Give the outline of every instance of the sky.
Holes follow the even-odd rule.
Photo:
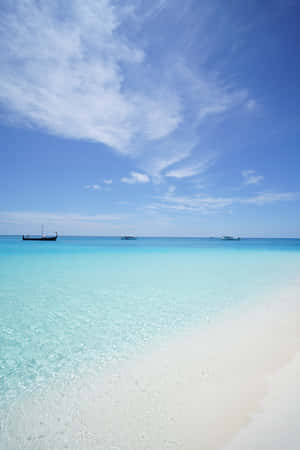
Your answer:
[[[300,109],[299,2],[286,0],[151,0],[72,0],[1,0],[0,13],[0,234],[38,233],[42,222],[48,234],[57,231],[62,235],[217,236],[226,234],[252,237],[300,237]]]

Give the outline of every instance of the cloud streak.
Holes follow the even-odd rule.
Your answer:
[[[97,191],[102,189],[100,185],[98,184],[95,184],[91,185],[86,185],[85,184],[84,189],[89,190],[93,190]]]
[[[120,22],[126,18],[123,8],[118,12],[109,0],[88,0],[83,3],[79,0],[64,4],[64,18],[60,12],[60,2],[56,1],[47,4],[34,0],[19,0],[13,8],[3,13],[0,30],[1,52],[0,100],[14,115],[17,119],[46,129],[51,133],[70,138],[83,139],[103,143],[123,153],[130,153],[129,143],[138,135],[146,139],[158,139],[172,132],[180,121],[180,103],[176,95],[166,95],[160,98],[157,92],[142,92],[138,87],[124,90],[124,68],[133,66],[137,71],[144,59],[144,51],[125,39],[119,32]]]
[[[81,234],[84,235],[100,235],[103,233],[109,235],[122,233],[122,228],[129,216],[128,214],[89,214],[52,212],[24,211],[4,211],[0,213],[0,228],[6,234],[8,229],[17,234],[28,233],[40,233],[40,226],[42,222],[45,226],[45,231],[49,233],[56,231],[60,234],[71,235]]]
[[[79,223],[83,224],[94,223],[98,223],[116,221],[120,221],[124,217],[116,214],[103,214],[87,215],[76,213],[36,212],[34,211],[17,211],[13,212],[0,212],[0,223],[13,224],[21,224],[33,226],[39,225],[42,223],[52,225],[63,225],[67,223],[65,222],[78,224]]]
[[[243,171],[242,172],[242,176],[244,177],[244,181],[246,185],[257,184],[264,180],[264,176],[260,175],[259,174],[258,176],[254,170],[245,170]]]
[[[194,163],[187,164],[177,168],[168,171],[165,175],[167,177],[171,177],[179,179],[195,176],[205,172],[206,171],[213,165],[214,161],[212,159],[208,159],[203,161]]]
[[[246,102],[249,96],[246,89],[236,89],[202,70],[194,71],[185,60],[183,51],[172,56],[167,47],[158,58],[149,45],[142,47],[141,43],[149,42],[147,23],[155,18],[156,14],[135,15],[135,8],[139,3],[134,2],[126,6],[116,5],[110,0],[93,0],[65,2],[62,13],[60,1],[54,0],[48,4],[34,0],[19,0],[13,7],[4,9],[0,26],[0,101],[5,108],[11,120],[31,126],[37,126],[59,136],[102,143],[120,153],[136,158],[137,166],[158,180],[166,169],[190,156],[198,143],[198,127],[202,122],[216,116],[221,116]],[[153,11],[167,10],[167,2],[159,0],[153,4]],[[131,30],[130,34],[126,22],[130,22]]]
[[[143,184],[148,183],[150,180],[149,176],[146,174],[141,173],[133,171],[130,173],[130,177],[125,177],[121,178],[121,182],[128,184],[138,184],[136,183]]]
[[[299,199],[299,193],[290,192],[280,193],[273,193],[269,192],[259,193],[253,196],[247,197],[221,197],[200,195],[190,196],[178,196],[168,191],[164,196],[160,197],[159,201],[148,206],[151,209],[163,209],[179,211],[183,211],[200,212],[205,214],[218,211],[234,205],[256,205],[261,206],[283,201],[293,201]]]

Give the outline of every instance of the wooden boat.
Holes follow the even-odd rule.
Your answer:
[[[58,234],[56,231],[55,236],[49,236],[45,235],[43,228],[43,224],[41,227],[41,236],[39,237],[33,237],[28,235],[24,235],[22,236],[22,240],[39,241],[56,241]]]
[[[40,241],[56,241],[57,237],[57,232],[55,236],[50,236],[32,237],[27,235],[23,235],[22,238],[22,240]]]

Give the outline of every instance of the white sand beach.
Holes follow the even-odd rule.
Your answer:
[[[300,283],[295,283],[285,290],[237,311],[199,329],[195,329],[174,338],[140,357],[95,375],[72,380],[64,385],[50,386],[47,392],[40,390],[35,395],[12,407],[9,416],[3,419],[0,447],[4,450],[31,449],[50,449],[157,450],[174,449],[189,450],[265,450],[282,449],[295,450],[299,448],[300,432],[298,425],[300,410]]]

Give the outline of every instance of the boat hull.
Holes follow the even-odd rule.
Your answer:
[[[22,239],[22,240],[35,241],[56,241],[57,237],[58,236],[48,237],[40,237],[42,238],[35,237],[37,238],[31,237],[27,237],[23,236]]]
[[[224,236],[220,239],[227,241],[239,241],[240,239],[240,237]]]

